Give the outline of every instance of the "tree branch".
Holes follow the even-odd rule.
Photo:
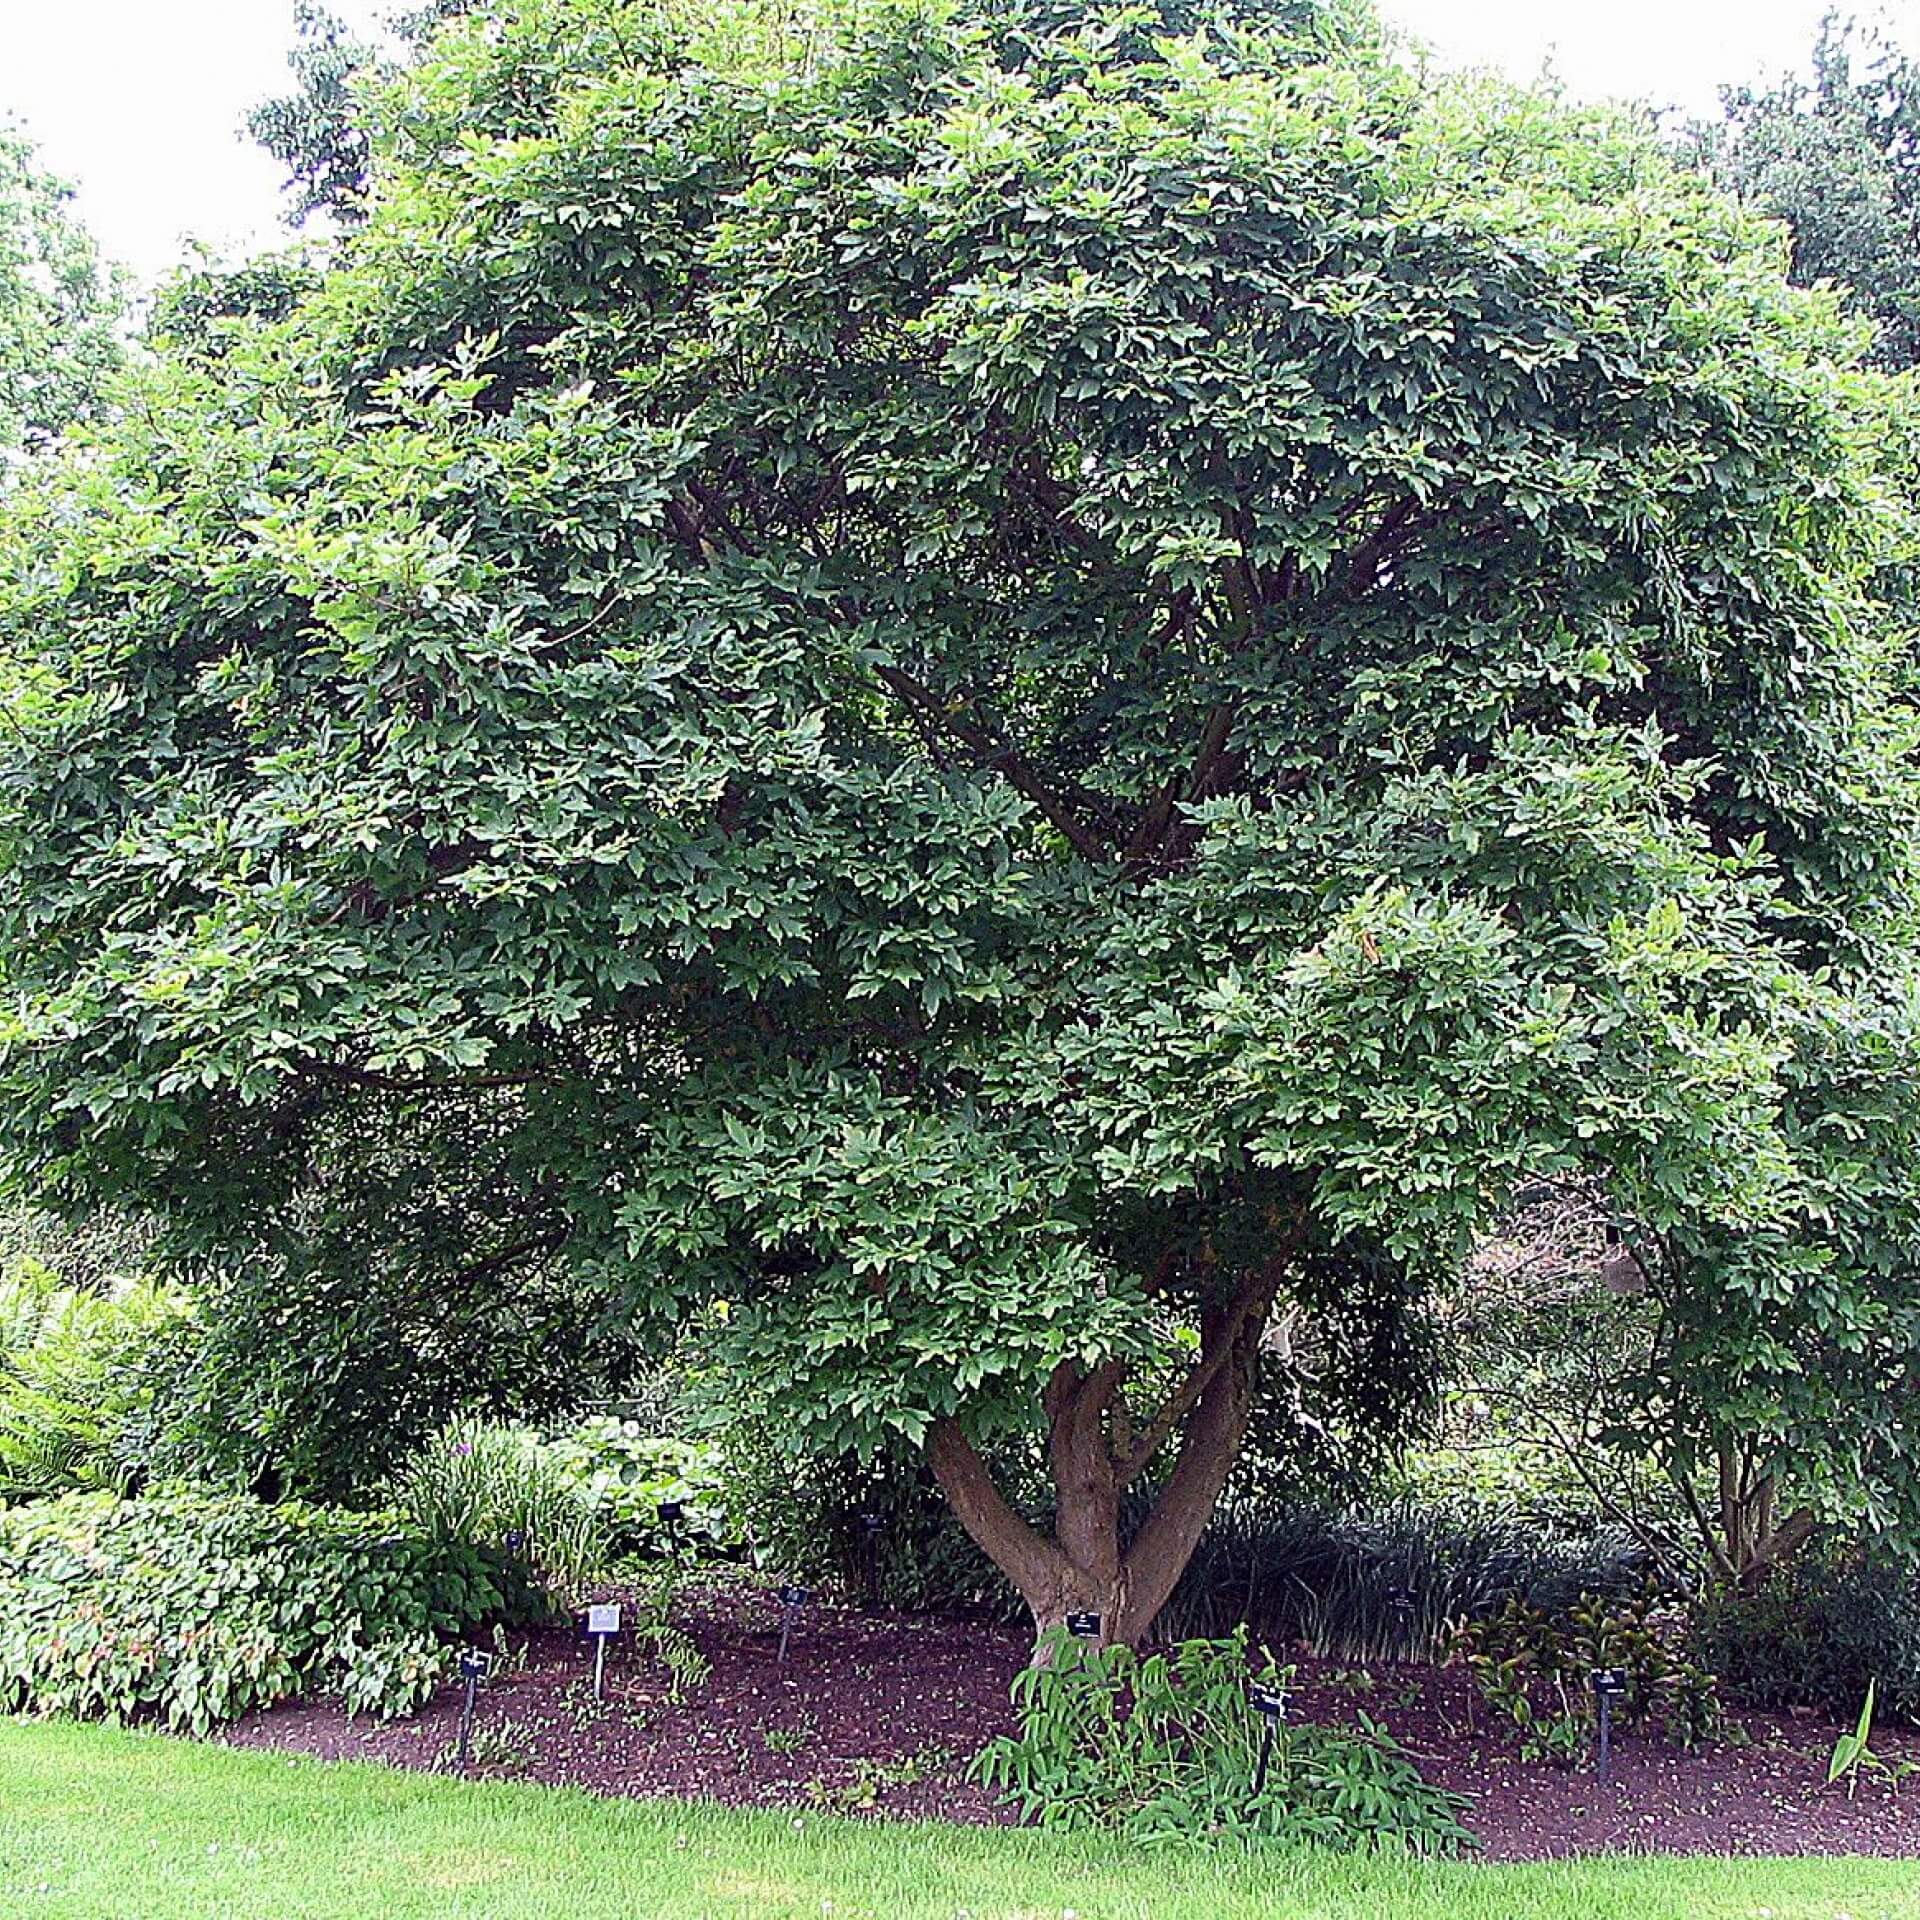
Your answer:
[[[1083,822],[1012,745],[986,729],[961,717],[935,692],[898,667],[876,667],[877,678],[908,705],[975,751],[983,768],[1000,773],[1057,828],[1081,856],[1094,864],[1106,861],[1109,850],[1101,836]],[[1076,788],[1073,795],[1087,805],[1093,797]]]
[[[1229,1305],[1215,1342],[1199,1356],[1183,1382],[1147,1423],[1124,1458],[1116,1462],[1115,1479],[1123,1487],[1135,1480],[1165,1444],[1179,1424],[1205,1394],[1234,1353],[1238,1338],[1251,1319],[1263,1321],[1286,1269],[1305,1234],[1305,1214],[1300,1215],[1271,1261],[1244,1278]]]
[[[928,1461],[937,1481],[969,1534],[1027,1597],[1042,1590],[1064,1565],[1064,1556],[1011,1507],[1000,1492],[974,1446],[956,1421],[944,1417],[933,1424],[927,1440]]]
[[[455,1286],[467,1285],[492,1276],[532,1254],[556,1252],[566,1239],[565,1230],[557,1227],[517,1243],[457,1270],[450,1278],[449,1284]]]
[[[535,1085],[561,1085],[560,1076],[541,1072],[485,1074],[452,1079],[410,1078],[329,1061],[306,1060],[290,1062],[292,1071],[302,1076],[324,1078],[371,1089],[400,1092],[466,1092]]]

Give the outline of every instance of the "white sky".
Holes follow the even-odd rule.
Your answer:
[[[79,185],[79,210],[111,253],[148,277],[172,263],[188,234],[233,251],[277,238],[279,170],[239,129],[247,108],[284,85],[294,0],[0,0],[0,112],[25,122],[51,168]],[[1386,13],[1453,63],[1499,66],[1520,80],[1534,78],[1546,63],[1581,95],[1636,96],[1705,113],[1713,107],[1718,86],[1802,63],[1827,0],[1384,0]],[[1884,0],[1881,10],[1904,45],[1920,50],[1920,0]],[[390,10],[391,0],[331,0],[334,12],[363,24]]]

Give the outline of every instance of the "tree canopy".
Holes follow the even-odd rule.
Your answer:
[[[1830,1234],[1839,1145],[1807,1076],[1830,1049],[1911,1072],[1912,730],[1873,581],[1899,525],[1879,449],[1891,397],[1832,297],[1788,286],[1779,236],[1615,116],[1400,67],[1357,7],[890,3],[684,15],[642,0],[507,0],[453,24],[376,103],[368,220],[293,314],[167,364],[103,450],[22,493],[0,537],[4,1152],[19,1178],[160,1211],[183,1252],[352,1294],[377,1268],[431,1301],[537,1274],[642,1321],[724,1310],[723,1343],[798,1445],[924,1444],[959,1513],[1047,1622],[1078,1604],[1131,1638],[1165,1599],[1262,1398],[1301,1390],[1260,1356],[1278,1302],[1312,1308],[1334,1367],[1387,1393],[1407,1376],[1426,1287],[1519,1181],[1597,1177],[1678,1303],[1694,1287],[1741,1325],[1712,1391],[1774,1418],[1817,1330],[1857,1349],[1886,1400],[1874,1447],[1792,1424],[1813,1484],[1845,1452],[1879,1511],[1910,1497],[1912,1211]],[[975,1443],[1036,1425],[1047,1432],[1057,1503],[1050,1533],[1010,1510]],[[1129,1545],[1117,1517],[1127,1487],[1154,1495]]]
[[[1813,55],[1811,84],[1790,76],[1770,88],[1727,88],[1722,123],[1702,135],[1710,163],[1726,184],[1757,207],[1789,222],[1793,235],[1792,273],[1802,284],[1829,280],[1845,290],[1851,305],[1876,323],[1878,360],[1892,369],[1920,364],[1920,65],[1891,41],[1831,12],[1822,21]]]
[[[288,223],[297,227],[319,213],[349,228],[364,218],[370,156],[369,136],[356,90],[391,71],[397,54],[420,46],[440,23],[467,9],[470,0],[439,0],[399,13],[389,23],[393,49],[385,49],[355,34],[340,18],[313,0],[296,0],[294,15],[296,42],[287,59],[294,81],[291,91],[262,101],[247,117],[248,132],[287,169]]]
[[[120,290],[91,237],[68,210],[69,190],[40,167],[30,141],[0,122],[0,464],[11,451],[48,442],[73,422],[97,412],[106,378],[120,364]]]

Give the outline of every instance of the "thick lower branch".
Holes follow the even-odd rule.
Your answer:
[[[928,1438],[928,1460],[936,1479],[968,1535],[1028,1598],[1059,1578],[1065,1557],[1014,1510],[998,1490],[972,1442],[954,1420],[936,1420]]]
[[[1183,1382],[1144,1427],[1131,1449],[1115,1466],[1120,1485],[1130,1484],[1152,1461],[1183,1418],[1195,1406],[1233,1355],[1238,1335],[1252,1316],[1264,1323],[1285,1272],[1305,1233],[1304,1217],[1295,1221],[1278,1253],[1266,1265],[1245,1277],[1230,1303],[1219,1339],[1209,1345],[1203,1341],[1202,1353]]]
[[[1083,821],[1054,786],[1045,781],[1015,748],[988,730],[962,718],[953,711],[952,704],[897,667],[882,666],[875,669],[878,679],[909,706],[974,751],[983,768],[1001,773],[1014,788],[1030,801],[1088,862],[1103,863],[1109,856],[1109,849],[1101,835]]]
[[[1203,1392],[1189,1420],[1182,1446],[1164,1488],[1124,1557],[1120,1582],[1128,1607],[1121,1629],[1129,1640],[1143,1633],[1170,1597],[1211,1516],[1237,1458],[1248,1427],[1269,1294],[1241,1323],[1229,1339],[1229,1355]]]

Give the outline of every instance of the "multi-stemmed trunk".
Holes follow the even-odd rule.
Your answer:
[[[1248,1430],[1264,1328],[1285,1263],[1284,1257],[1244,1277],[1228,1302],[1202,1315],[1200,1351],[1185,1377],[1153,1415],[1136,1428],[1125,1399],[1126,1372],[1118,1362],[1087,1369],[1066,1362],[1056,1369],[1043,1394],[1055,1519],[1050,1537],[1013,1510],[959,1423],[938,1422],[928,1441],[931,1467],[962,1525],[1023,1595],[1040,1641],[1078,1612],[1098,1616],[1097,1641],[1136,1644],[1145,1636],[1179,1580],[1218,1501]],[[1121,1540],[1123,1495],[1171,1445],[1177,1449],[1154,1502],[1129,1541]]]

